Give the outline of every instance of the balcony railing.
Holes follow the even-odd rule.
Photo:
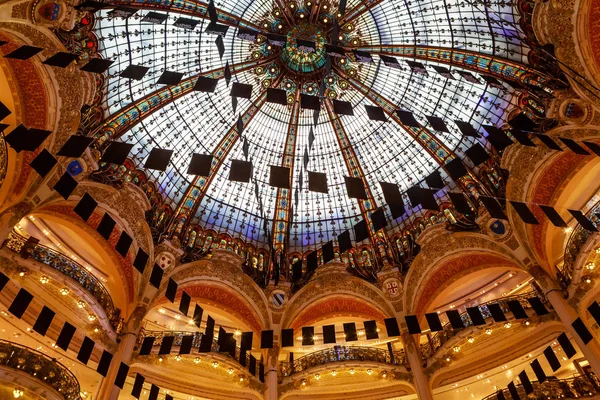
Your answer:
[[[439,348],[440,348],[461,330],[454,330],[449,323],[443,325],[444,330],[437,332],[430,338],[428,342],[420,345],[421,354],[423,359],[427,359],[433,356]],[[528,292],[520,295],[509,296],[494,300],[478,305],[484,318],[486,319],[491,318],[491,314],[487,308],[487,304],[498,303],[505,313],[510,313],[510,309],[507,304],[507,301],[518,300],[525,309],[532,308],[527,299],[528,298],[539,296],[543,303],[547,303],[547,299],[536,292]],[[467,327],[474,325],[466,312],[460,314],[464,326]],[[507,318],[511,315],[509,314]]]
[[[0,140],[0,185],[3,183],[6,176],[6,174],[8,166],[8,154],[7,145],[4,139],[4,137],[1,137]]]
[[[62,364],[55,359],[33,349],[11,342],[0,340],[0,366],[11,368],[28,374],[53,388],[62,395],[65,400],[80,400],[80,385],[75,375]]]
[[[589,231],[578,224],[574,229],[567,242],[565,249],[563,267],[559,270],[558,277],[563,288],[567,288],[571,283],[577,259],[581,253],[581,250],[589,240],[596,232]],[[598,215],[600,212],[600,202],[598,202],[586,213],[586,217],[597,227],[600,226],[600,218]]]
[[[368,361],[388,364],[393,365],[402,365],[406,364],[406,359],[404,350],[396,351],[392,353],[386,350],[374,347],[354,346],[336,346],[330,349],[327,349],[308,354],[297,359],[291,363],[285,362],[280,362],[280,371],[283,376],[288,376],[305,370],[309,368],[326,364],[345,361]]]
[[[159,347],[165,337],[174,336],[173,346],[181,346],[183,337],[192,335],[195,337],[192,341],[192,348],[196,348],[200,346],[201,341],[203,334],[202,332],[178,331],[164,331],[148,330],[141,328],[137,341],[137,346],[140,347],[145,337],[155,337],[154,346]],[[211,352],[218,353],[220,354],[220,347],[216,339],[213,338],[213,341],[211,345]],[[236,346],[235,353],[235,360],[239,362],[240,358],[240,348]],[[246,361],[245,365],[250,365],[250,354],[246,353]],[[231,356],[227,353],[226,353],[229,357]]]
[[[143,342],[144,338],[149,337],[155,337],[154,346],[160,345],[165,337],[174,336],[175,338],[172,346],[181,346],[183,337],[193,335],[194,337],[192,344],[192,348],[200,346],[201,338],[202,340],[203,333],[199,332],[183,331],[171,331],[169,330],[165,331],[147,330],[142,328],[138,336],[137,342],[138,346]],[[218,353],[220,349],[216,339],[213,338],[213,342],[211,346],[211,351]]]
[[[531,394],[527,395],[522,385],[516,385],[518,393],[522,399],[572,399],[590,397],[600,394],[600,393],[587,377],[582,376],[578,376],[573,378],[561,380],[550,378],[541,384],[537,381],[531,382],[534,390]],[[484,398],[483,400],[494,400],[498,398],[496,392]],[[503,394],[506,399],[512,398],[508,389],[504,389]]]
[[[84,267],[80,264],[66,256],[44,245],[36,244],[30,251],[30,257],[35,260],[49,266],[76,281],[89,293],[93,296],[105,312],[108,319],[115,332],[119,333],[122,327],[122,320],[120,316],[121,310],[116,308],[108,291],[100,281]],[[9,235],[5,242],[5,246],[12,251],[20,253],[27,240],[26,238],[13,231]]]

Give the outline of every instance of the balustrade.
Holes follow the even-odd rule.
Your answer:
[[[74,374],[66,367],[55,359],[47,355],[33,349],[8,341],[0,340],[0,366],[11,368],[28,374],[53,388],[62,395],[65,400],[80,400],[80,386],[78,381]]]
[[[435,333],[429,340],[428,342],[420,345],[421,354],[423,359],[427,359],[433,356],[439,348],[440,348],[460,331],[453,329],[449,323],[443,325],[443,330]],[[523,294],[505,297],[494,300],[478,305],[484,318],[487,319],[492,317],[487,305],[493,303],[498,303],[502,309],[504,313],[510,313],[510,310],[507,304],[508,301],[516,300],[520,302],[524,309],[532,308],[526,298],[536,297],[540,297],[541,301],[547,304],[547,299],[536,292],[529,292]],[[467,327],[474,325],[466,312],[460,314],[464,326]]]
[[[392,353],[386,350],[374,347],[354,346],[335,346],[335,347],[308,354],[295,360],[291,363],[287,362],[280,362],[280,371],[283,376],[288,376],[312,367],[330,363],[346,361],[369,361],[394,365],[406,365],[406,359],[404,350],[396,351]]]
[[[574,229],[567,242],[565,249],[563,266],[558,273],[559,280],[563,288],[567,288],[570,284],[573,277],[576,262],[580,254],[582,249],[590,239],[596,232],[589,231],[578,224]],[[586,213],[586,217],[597,227],[600,226],[600,202],[598,202]]]
[[[516,387],[520,397],[524,399],[537,399],[541,400],[564,399],[570,399],[590,397],[600,394],[598,387],[600,383],[595,377],[590,378],[582,376],[577,376],[572,378],[560,380],[553,378],[549,378],[543,384],[536,381],[532,382],[534,390],[531,394],[527,395],[522,385],[517,385]],[[503,394],[506,399],[513,398],[507,389],[503,389]],[[497,392],[482,399],[487,400],[497,399]],[[592,382],[592,379],[596,379],[597,382]]]
[[[74,280],[80,284],[80,286],[93,296],[105,312],[110,324],[118,334],[121,330],[123,321],[120,316],[121,310],[116,308],[108,291],[100,281],[90,272],[80,264],[66,256],[48,247],[36,243],[29,251],[30,258],[49,266]],[[5,243],[5,247],[15,252],[20,253],[27,240],[26,238],[13,231],[9,235]]]
[[[159,345],[165,337],[174,337],[173,346],[181,346],[183,337],[188,336],[194,336],[192,343],[192,348],[199,347],[203,334],[202,332],[180,331],[170,331],[147,330],[142,328],[138,336],[137,345],[140,346],[146,337],[155,337],[154,345]],[[211,346],[211,351],[218,353],[220,349],[216,339],[213,338],[213,342]]]

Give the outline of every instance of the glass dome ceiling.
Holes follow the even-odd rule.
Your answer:
[[[126,3],[143,9],[129,18],[112,18],[110,11],[102,10],[95,26],[104,58],[115,60],[110,69],[105,101],[107,116],[115,130],[111,136],[135,145],[130,156],[141,168],[152,147],[175,150],[166,172],[146,170],[175,209],[196,211],[184,224],[197,224],[261,246],[267,241],[264,225],[278,244],[286,241],[281,232],[289,232],[289,247],[313,248],[336,237],[362,218],[360,200],[348,198],[343,176],[363,176],[372,196],[366,210],[386,205],[378,182],[396,182],[402,191],[421,182],[431,172],[479,140],[462,135],[453,121],[462,120],[479,129],[481,124],[501,124],[506,110],[516,101],[512,88],[498,89],[484,83],[471,83],[457,75],[451,80],[437,73],[432,66],[443,66],[454,71],[466,70],[476,75],[489,67],[489,59],[500,60],[509,72],[527,67],[526,51],[513,27],[517,14],[512,1],[488,1],[487,7],[471,1],[435,0],[348,0],[343,17],[338,17],[338,2],[285,2],[266,0],[216,1],[220,23],[231,25],[223,40],[225,52],[221,59],[213,34],[205,32],[209,23],[206,2],[166,2]],[[279,48],[238,38],[236,25],[311,40],[330,39],[333,19],[340,21],[339,45],[349,49],[363,49],[372,52],[374,63],[358,63],[349,58],[335,59],[329,75],[317,55],[306,73],[291,63],[304,55],[296,49],[283,57]],[[214,94],[190,90],[199,73],[222,79],[225,64],[231,67],[233,82],[253,85],[251,100],[239,99],[235,110],[226,80],[220,79]],[[387,122],[370,121],[363,105],[380,106],[376,98],[412,113],[427,131],[419,135],[389,118]],[[298,109],[297,93],[317,95],[321,81],[326,83],[325,97],[348,101],[354,109],[354,116],[340,116],[332,112],[330,100],[324,100],[315,126],[312,110]],[[222,162],[206,179],[186,174],[192,153],[213,154]],[[232,182],[228,178],[231,160],[244,160],[244,138],[253,164],[253,183]],[[288,192],[269,185],[270,165],[292,167],[292,190]],[[329,194],[308,191],[308,171],[327,173]],[[288,90],[288,106],[265,102],[267,86]],[[151,68],[141,81],[118,76],[130,63]],[[184,73],[182,84],[172,87],[156,84],[164,70]],[[450,132],[434,131],[425,116],[443,117]],[[141,21],[151,11],[169,15],[165,23],[159,25]],[[380,50],[399,59],[400,68],[388,68],[377,55]],[[199,21],[194,31],[173,26],[179,16]],[[450,59],[465,53],[466,63],[436,61],[434,55],[424,61],[419,55],[433,54]],[[426,65],[427,75],[413,72],[405,61],[419,61]],[[406,217],[394,220],[386,206],[386,216],[394,230]],[[236,125],[239,115],[245,120],[242,138],[237,134]],[[307,148],[310,157],[305,170],[303,157]],[[453,187],[451,179],[441,170],[444,181]],[[434,137],[446,150],[430,143]],[[315,141],[309,149],[311,126]],[[184,198],[190,187],[192,197]]]

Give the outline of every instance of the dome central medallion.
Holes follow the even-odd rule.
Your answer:
[[[304,22],[292,27],[287,34],[287,44],[281,53],[281,57],[284,65],[295,72],[306,73],[312,73],[324,66],[326,62],[326,51],[325,47],[326,41],[326,35],[324,30],[320,25]],[[297,40],[303,40],[315,43],[314,51],[307,50],[297,43]]]

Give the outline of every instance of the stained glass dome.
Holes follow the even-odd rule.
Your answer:
[[[129,4],[142,9],[129,18],[117,17],[109,11],[100,11],[95,27],[103,57],[116,61],[110,66],[105,107],[109,122],[98,134],[101,140],[116,139],[135,144],[130,157],[141,169],[152,147],[175,150],[166,172],[147,170],[180,218],[174,228],[181,231],[194,224],[236,237],[260,247],[270,238],[275,245],[291,248],[313,248],[336,237],[376,208],[383,206],[391,230],[401,230],[404,222],[420,211],[420,207],[408,207],[404,216],[394,219],[386,205],[379,182],[396,183],[402,192],[415,185],[428,187],[423,178],[439,168],[447,187],[435,194],[440,199],[457,184],[440,167],[456,157],[464,158],[464,151],[476,143],[486,144],[486,139],[463,136],[454,120],[465,121],[480,131],[481,124],[502,125],[506,112],[517,104],[514,86],[506,84],[501,88],[479,77],[484,74],[514,82],[535,81],[527,64],[527,49],[521,42],[515,27],[519,15],[512,1],[408,0],[349,0],[342,11],[339,2],[317,1],[224,0],[215,2],[219,25],[230,27],[223,38],[224,51],[222,58],[215,42],[217,36],[207,31],[210,21],[206,3],[191,1],[157,1]],[[244,145],[253,164],[252,183],[229,181],[231,160],[246,160]],[[187,175],[187,169],[193,152],[215,156],[210,177]],[[269,186],[270,166],[291,167],[292,190]],[[233,101],[224,75],[226,65],[232,73],[232,82],[252,85],[252,98]],[[367,188],[368,201],[348,197],[343,176],[363,178]],[[327,173],[328,193],[308,191],[308,171]],[[314,110],[300,108],[300,94],[321,96],[321,109],[315,122]],[[199,75],[220,79],[213,94],[192,89]],[[130,63],[150,68],[140,81],[118,76]],[[422,127],[415,129],[399,123],[395,108],[412,112]],[[179,85],[167,86],[156,83],[164,70],[185,74]],[[286,90],[287,106],[266,101],[267,87]],[[376,121],[369,118],[364,106],[383,106],[388,121]],[[351,103],[354,115],[338,115],[333,108],[333,99]],[[335,44],[349,53],[345,57],[326,57],[325,44]],[[426,116],[442,117],[449,131],[435,131]],[[284,35],[287,40],[285,49],[270,44],[269,34]],[[241,27],[259,33],[253,42],[237,36]],[[143,20],[151,12],[169,17],[160,25]],[[194,30],[176,26],[181,16],[198,22]],[[300,48],[296,39],[316,42],[314,52]],[[353,50],[368,52],[374,61],[360,62]],[[395,57],[399,63],[395,68],[384,64],[380,55]],[[418,61],[426,67],[423,72],[409,66],[406,61]],[[478,78],[474,82],[460,75],[461,70]],[[440,74],[436,67],[448,68],[452,75]],[[238,118],[243,121],[243,132],[239,132]]]

